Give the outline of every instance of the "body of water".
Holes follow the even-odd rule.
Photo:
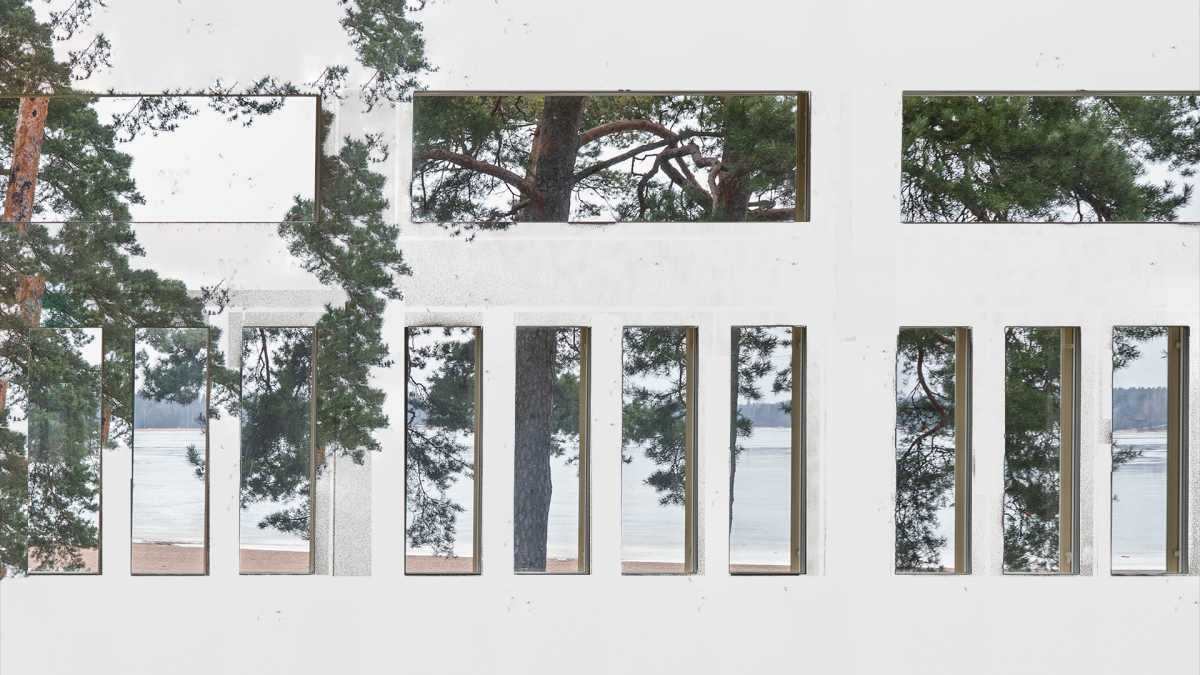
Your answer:
[[[204,517],[204,481],[195,475],[194,467],[186,461],[187,447],[193,444],[203,453],[205,439],[201,429],[134,429],[133,504],[133,542],[169,542],[186,545],[201,545],[203,541]],[[251,505],[240,512],[240,536],[242,548],[277,550],[308,551],[310,543],[297,536],[281,533],[271,528],[259,529],[256,523],[271,513],[296,506],[301,502],[266,502]]]
[[[1113,439],[1114,447],[1132,447],[1142,451],[1142,456],[1120,466],[1112,473],[1112,570],[1117,571],[1166,571],[1166,432],[1148,433],[1115,433]]]

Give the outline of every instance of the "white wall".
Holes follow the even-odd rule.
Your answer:
[[[444,0],[425,9],[429,58],[442,69],[427,79],[432,90],[807,90],[812,100],[812,222],[795,224],[523,225],[510,231],[453,239],[437,227],[405,225],[401,245],[415,274],[399,281],[407,297],[386,316],[394,356],[401,356],[403,326],[451,316],[485,327],[482,576],[403,576],[403,456],[400,430],[382,433],[384,451],[372,458],[368,526],[344,545],[370,545],[369,576],[238,577],[235,518],[214,518],[212,574],[205,578],[130,578],[125,532],[108,528],[128,512],[128,457],[105,456],[105,573],[100,577],[42,577],[0,582],[0,669],[5,675],[36,672],[250,672],[255,669],[303,672],[766,672],[1196,672],[1200,667],[1200,577],[1113,577],[1108,573],[1111,335],[1114,324],[1187,325],[1192,329],[1190,446],[1200,449],[1200,231],[1195,224],[917,225],[899,223],[900,94],[907,90],[1151,91],[1200,89],[1200,5],[1184,0],[1139,3],[1026,1],[979,5],[955,2],[581,2]],[[727,565],[729,326],[790,323],[808,326],[809,574],[802,577],[730,577]],[[584,324],[594,328],[593,573],[589,576],[519,576],[512,573],[513,354],[515,325]],[[700,326],[700,573],[692,576],[624,577],[620,574],[620,328],[647,324]],[[1048,578],[1002,577],[1003,329],[1011,325],[1078,325],[1083,329],[1081,575]],[[973,573],[967,577],[894,575],[894,349],[899,325],[971,326],[974,330]],[[131,64],[105,84],[121,91],[151,91],[272,72],[298,80],[319,72],[317,55],[346,53],[324,2],[311,35],[258,34],[275,15],[240,3],[178,9],[217,21],[216,53],[201,63],[147,64],[144,79]],[[339,133],[380,132],[397,139],[389,166],[399,217],[405,218],[411,106],[364,115],[348,105],[341,110]],[[237,493],[236,444],[214,444],[213,498]],[[1190,497],[1192,569],[1200,571],[1200,464],[1193,450]],[[171,23],[178,44],[150,35],[168,55],[197,48]],[[296,21],[301,3],[266,3]],[[389,399],[392,420],[403,418],[399,390]]]

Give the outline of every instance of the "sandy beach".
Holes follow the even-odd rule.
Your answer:
[[[84,563],[83,569],[70,572],[73,573],[82,574],[89,573],[93,574],[100,571],[99,564],[99,550],[94,548],[81,550],[80,553]],[[31,572],[53,572],[57,571],[52,567],[36,570],[38,563],[36,556],[36,549],[31,549],[29,553],[29,568]]]
[[[175,545],[164,543],[134,543],[132,554],[132,574],[204,574],[203,548]],[[300,551],[282,551],[251,549],[241,549],[240,554],[240,573],[306,573],[310,572],[309,553]]]
[[[739,564],[731,564],[728,571],[732,574],[791,574],[791,569],[790,565],[761,565]]]

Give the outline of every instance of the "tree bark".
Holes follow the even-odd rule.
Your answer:
[[[550,465],[551,451],[553,398],[556,382],[555,365],[556,343],[556,328],[518,328],[516,342],[516,402],[514,532],[514,564],[517,571],[545,572],[547,559],[548,518],[552,489]]]
[[[545,571],[547,552],[548,516],[552,490],[550,470],[553,396],[556,385],[555,365],[556,330],[552,328],[518,329],[516,344],[516,415],[514,523],[514,559],[516,571]],[[522,220],[540,222],[567,222],[570,217],[575,165],[580,143],[580,129],[587,96],[546,96],[534,137],[530,177],[543,201],[521,211]]]
[[[531,220],[542,222],[567,222],[570,217],[571,198],[574,185],[574,169],[580,144],[580,127],[587,98],[583,96],[546,96],[544,102],[543,111],[535,133],[532,151],[534,162],[534,185],[544,198],[542,208],[538,210],[536,204]]]
[[[18,232],[24,232],[33,213],[34,197],[49,98],[21,98],[18,120],[14,141],[12,162],[6,194],[4,210],[4,222],[15,222]]]
[[[25,233],[33,213],[37,178],[49,99],[28,97],[20,99],[18,121],[14,142],[12,162],[6,194],[3,218],[5,222],[13,222],[18,232]],[[20,279],[15,298],[26,326],[35,327],[39,325],[43,294],[45,290],[45,276],[31,275]]]

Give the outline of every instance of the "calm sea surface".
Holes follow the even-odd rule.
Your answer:
[[[202,453],[204,446],[204,436],[200,429],[182,429],[160,430],[137,429],[134,434],[133,501],[133,538],[135,542],[157,541],[196,545],[203,544],[204,510],[204,482],[195,475],[194,469],[186,460],[187,447],[193,443]],[[308,551],[308,542],[296,536],[283,534],[271,529],[260,530],[256,525],[266,515],[294,505],[268,502],[251,505],[241,512],[240,538],[242,548]]]
[[[1142,456],[1120,466],[1112,473],[1112,570],[1125,570],[1166,571],[1166,433],[1155,433],[1114,434],[1114,447],[1132,447],[1142,451]]]
[[[205,440],[199,430],[137,430],[135,434],[133,540],[201,544],[203,528],[203,485],[185,459],[187,445],[194,443],[201,449]],[[789,563],[790,428],[759,428],[745,441],[736,476],[733,525],[730,537],[731,562],[735,564],[785,564]],[[1114,445],[1141,448],[1143,456],[1120,467],[1112,476],[1113,570],[1165,570],[1165,534],[1166,438],[1164,433],[1115,434]],[[656,466],[638,452],[631,463],[622,465],[622,560],[677,562],[683,561],[684,521],[682,507],[658,505],[658,494],[644,482]],[[559,458],[552,463],[553,496],[550,513],[548,556],[569,559],[577,555],[578,469]],[[240,514],[242,547],[287,550],[308,550],[308,541],[255,526],[264,517],[291,504],[254,504]],[[455,555],[471,556],[472,480],[458,480],[448,494],[466,509],[457,520]],[[939,533],[952,536],[952,508],[939,513]],[[943,551],[943,565],[952,566],[953,548]],[[429,552],[410,548],[413,554]]]

